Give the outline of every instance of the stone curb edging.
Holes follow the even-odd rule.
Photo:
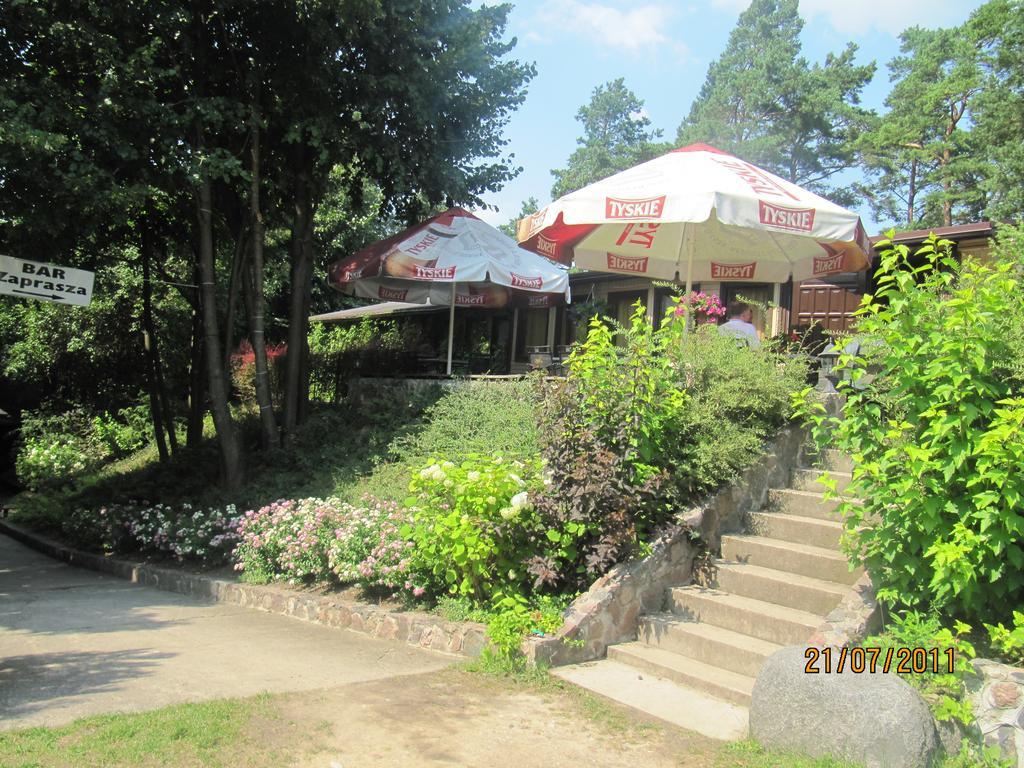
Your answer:
[[[356,631],[376,638],[399,641],[415,647],[469,657],[478,657],[487,644],[484,625],[470,622],[450,622],[433,615],[412,611],[396,611],[328,596],[305,596],[270,586],[249,584],[80,551],[0,519],[0,532],[50,557],[72,565],[112,575],[139,584],[194,597],[278,614],[327,627]]]

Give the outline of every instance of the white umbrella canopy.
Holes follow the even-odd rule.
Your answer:
[[[871,246],[860,218],[854,213],[751,164],[707,145],[698,144],[678,149],[583,188],[553,202],[539,212],[520,221],[517,234],[522,246],[559,262],[599,271],[642,275],[665,280],[686,279],[688,291],[694,281],[784,282],[864,269],[870,264]]]
[[[329,268],[328,279],[332,287],[349,294],[379,300],[450,305],[448,347],[448,373],[451,374],[454,313],[456,306],[502,309],[521,294],[529,306],[549,306],[560,300],[569,301],[570,291],[567,270],[545,258],[520,248],[515,241],[464,209],[452,208],[388,238],[368,246],[347,259],[335,263]]]

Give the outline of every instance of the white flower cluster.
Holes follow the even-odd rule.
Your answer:
[[[529,501],[529,495],[527,491],[522,491],[511,498],[509,506],[502,509],[499,513],[504,520],[511,520],[517,518],[521,512],[532,510],[532,505]]]

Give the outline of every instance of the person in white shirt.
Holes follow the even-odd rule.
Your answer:
[[[756,349],[760,347],[761,343],[755,327],[751,322],[753,315],[753,309],[749,304],[742,302],[730,302],[728,309],[728,320],[718,328],[720,333],[730,335],[742,340],[751,348]]]

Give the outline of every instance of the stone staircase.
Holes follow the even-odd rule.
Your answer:
[[[698,579],[702,582],[668,589],[663,612],[640,616],[638,640],[608,647],[607,660],[557,668],[553,673],[593,691],[706,735],[725,739],[746,737],[748,707],[756,675],[766,658],[785,645],[803,645],[862,572],[851,570],[838,545],[843,527],[835,515],[838,502],[824,499],[819,469],[795,469],[788,488],[771,490],[765,508],[750,513],[748,533],[721,536],[721,558],[714,561],[713,573]],[[841,492],[849,483],[852,466],[848,457],[829,452],[823,460]],[[676,686],[678,705],[670,712],[664,712],[665,684]],[[651,697],[662,699],[644,707],[643,684],[651,685]]]

